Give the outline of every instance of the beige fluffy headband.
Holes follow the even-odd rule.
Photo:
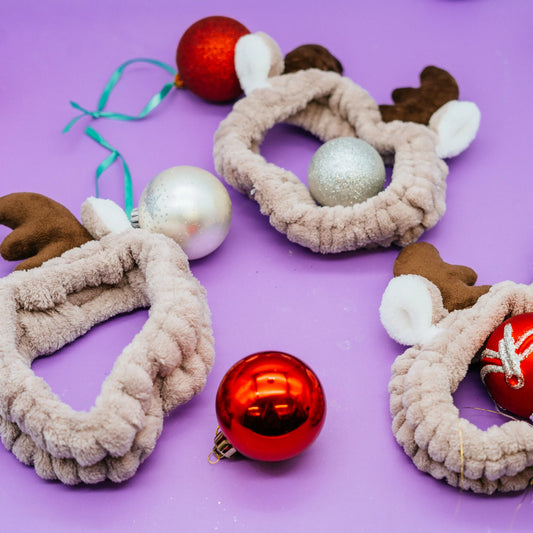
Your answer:
[[[396,261],[394,271],[396,277],[390,282],[384,294],[380,310],[382,322],[390,336],[402,344],[410,346],[393,364],[390,385],[390,407],[393,418],[393,431],[397,440],[419,469],[454,486],[480,493],[521,490],[529,486],[533,475],[533,424],[524,420],[514,420],[483,430],[461,417],[452,396],[491,333],[506,319],[512,316],[533,311],[533,287],[505,281],[492,286],[475,286],[476,274],[471,269],[444,263],[435,249],[427,243],[416,243],[404,249]]]
[[[40,225],[40,240],[34,240],[28,249],[42,256],[37,262],[47,259],[50,246],[60,253],[73,244],[85,242],[33,269],[15,272],[0,281],[0,368],[0,432],[3,444],[22,462],[34,467],[38,475],[46,479],[58,479],[66,484],[95,483],[108,479],[119,482],[130,478],[144,459],[151,453],[162,430],[163,416],[201,390],[213,362],[214,353],[209,310],[204,289],[191,274],[184,251],[169,238],[133,228],[120,208],[108,200],[89,199],[82,207],[83,228],[63,207],[49,199],[35,194],[17,193],[0,199],[0,222],[17,228],[3,242],[1,253],[13,259],[28,242],[28,231],[34,226],[35,209],[58,216],[46,218]],[[107,376],[94,406],[89,412],[74,410],[59,399],[44,380],[33,373],[31,365],[35,357],[52,353],[106,319],[141,307],[149,307],[149,317],[142,329],[117,358],[111,373]]]
[[[256,34],[243,37],[236,51],[236,69],[247,96],[236,103],[228,118],[223,120],[215,135],[214,158],[216,170],[229,184],[258,202],[262,213],[269,217],[271,224],[291,240],[316,252],[335,253],[367,247],[398,245],[404,246],[417,240],[425,230],[435,225],[445,211],[446,178],[448,169],[442,158],[455,156],[467,147],[475,136],[479,125],[480,114],[474,103],[459,102],[457,85],[448,73],[430,66],[422,72],[420,89],[397,89],[393,94],[395,106],[379,106],[365,90],[339,73],[312,68],[283,74],[281,55],[270,40],[261,55],[249,53],[246,39],[252,40],[259,50],[262,38]],[[395,160],[391,181],[385,190],[362,203],[349,206],[322,206],[317,204],[304,184],[291,172],[266,161],[260,154],[260,146],[268,130],[281,121],[296,124],[324,141],[340,137],[358,137],[369,143],[388,160]]]

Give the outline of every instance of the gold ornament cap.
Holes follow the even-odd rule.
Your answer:
[[[214,446],[210,454],[208,459],[211,464],[216,464],[222,459],[232,457],[237,451],[233,446],[227,439],[218,426],[216,432],[214,439]]]

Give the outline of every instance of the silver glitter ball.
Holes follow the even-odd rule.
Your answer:
[[[348,206],[363,202],[383,190],[385,179],[385,168],[382,157],[371,145],[360,139],[348,137],[339,137],[325,143],[317,150],[312,159],[308,171],[308,186],[311,194],[318,203],[325,206]]]
[[[227,191],[220,181],[214,175],[203,169],[191,166],[177,166],[163,171],[150,181],[142,193],[136,212],[131,215],[138,217],[138,225],[142,228],[154,232],[162,233],[175,240],[182,248],[190,260],[206,256],[217,248],[224,240],[229,231],[232,217],[232,205]]]

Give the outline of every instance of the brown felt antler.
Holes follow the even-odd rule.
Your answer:
[[[285,68],[283,73],[285,74],[307,69],[314,68],[326,71],[333,71],[342,74],[343,68],[339,60],[332,55],[325,47],[317,44],[306,44],[298,47],[287,54],[284,59]]]
[[[0,246],[0,253],[4,259],[12,261],[26,259],[15,268],[15,270],[26,270],[39,266],[48,259],[59,256],[71,248],[78,247],[93,238],[68,209],[48,197],[35,193],[13,193],[0,198],[0,223],[14,230],[4,240]]]
[[[457,100],[459,96],[459,89],[456,80],[445,70],[432,66],[428,66],[422,72],[420,76],[421,83],[419,88],[398,88],[393,91],[392,98],[395,103],[394,105],[379,105],[384,123],[395,120],[407,121],[428,124],[430,118],[435,111],[451,100]]]
[[[439,288],[442,296],[444,307],[449,311],[470,307],[475,304],[478,298],[489,291],[491,285],[475,286],[477,275],[475,271],[468,267],[449,264],[443,261],[437,249],[429,243],[419,242],[405,247],[400,253],[395,262],[393,271],[395,276],[407,274],[417,274],[427,279]]]

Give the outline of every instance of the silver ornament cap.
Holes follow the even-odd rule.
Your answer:
[[[170,168],[160,173],[148,183],[141,196],[138,207],[134,211],[138,226],[152,232],[163,233],[177,242],[191,260],[206,256],[220,246],[229,232],[232,216],[232,205],[227,191],[220,181],[212,173],[197,167],[184,165]]]
[[[311,161],[308,171],[308,185],[310,193],[319,204],[326,206],[349,206],[360,203],[377,194],[383,189],[386,174],[383,160],[379,153],[372,146],[361,139],[349,137],[339,137],[323,144],[315,153]]]

